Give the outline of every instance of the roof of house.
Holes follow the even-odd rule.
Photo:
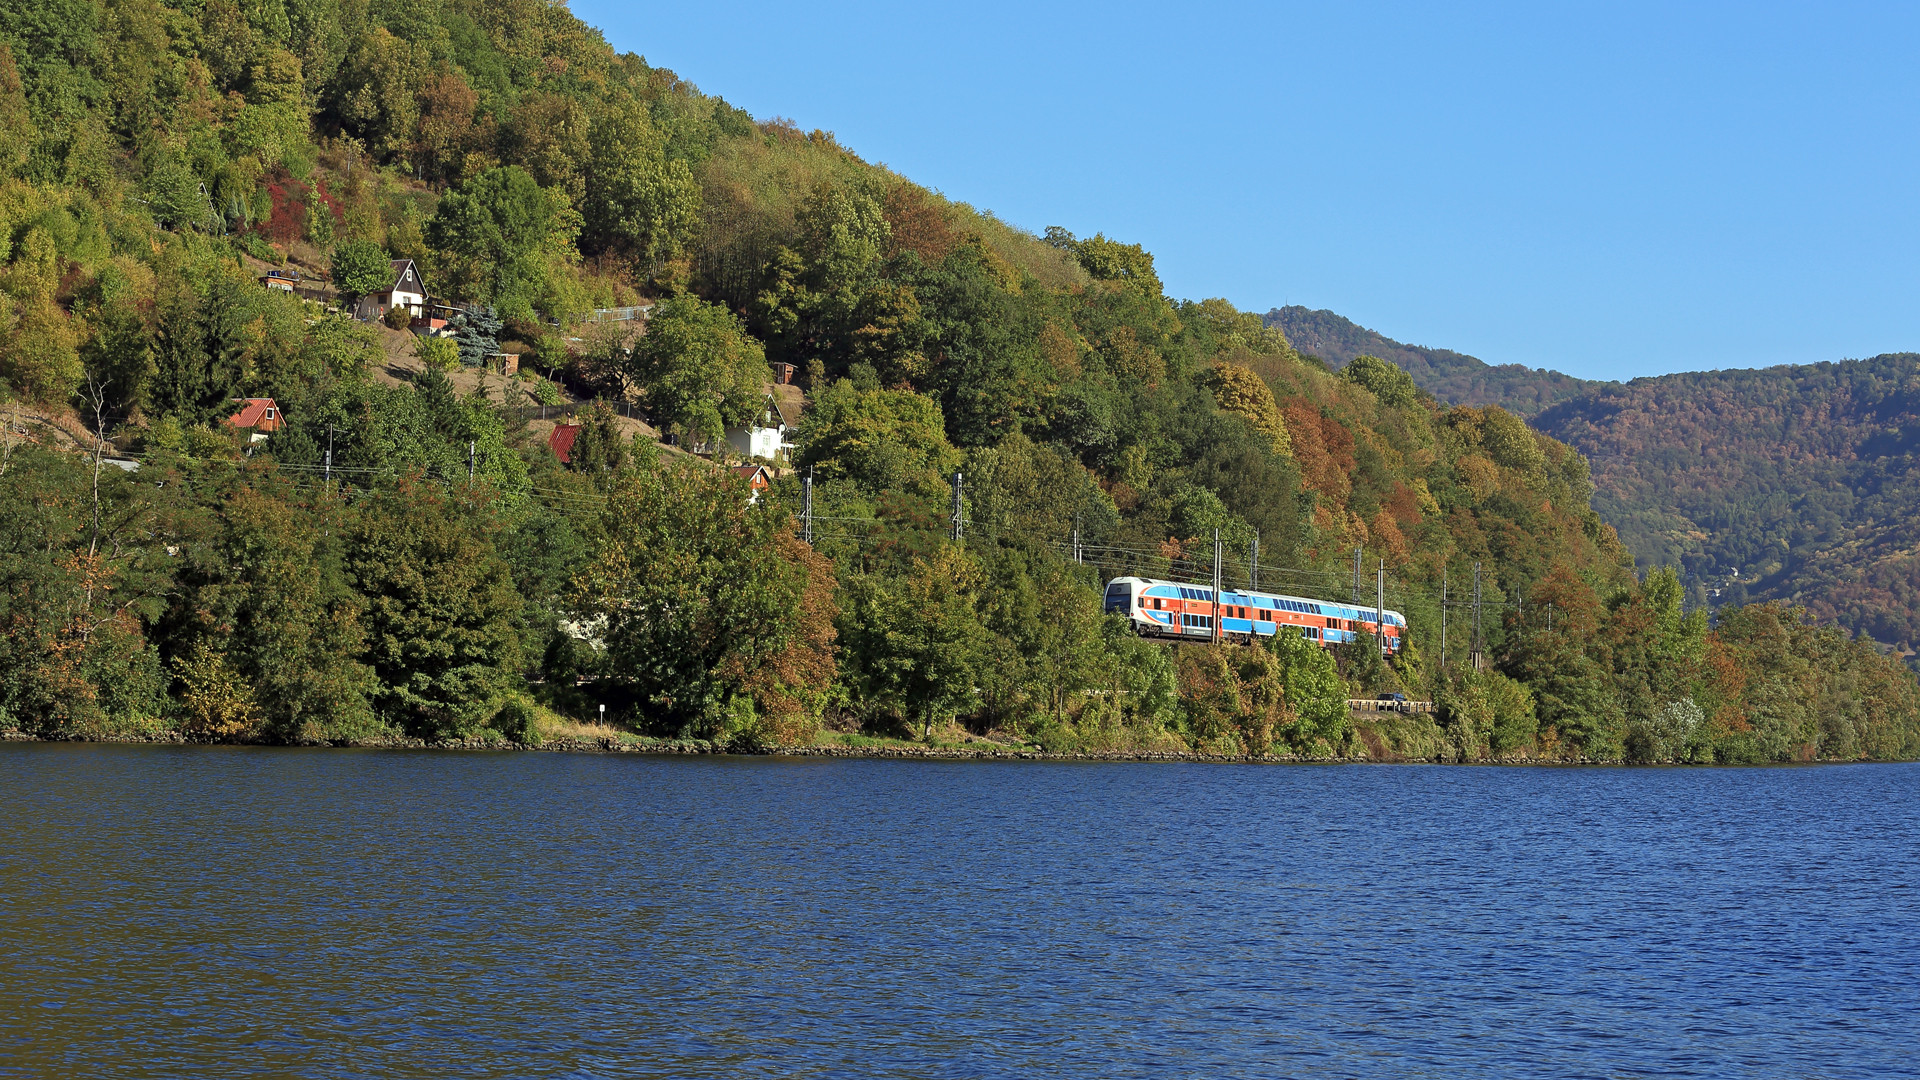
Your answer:
[[[768,390],[783,423],[791,429],[799,425],[804,409],[805,394],[799,386],[791,384],[770,384]]]
[[[250,428],[258,426],[267,419],[266,414],[269,410],[278,410],[273,398],[237,398],[231,400],[241,405],[240,409],[226,421],[229,425],[241,428]]]
[[[563,464],[570,463],[571,451],[582,425],[572,425],[562,424],[555,427],[548,440],[551,449]]]
[[[390,265],[394,281],[387,291],[404,291],[420,293],[424,295],[425,291],[423,279],[419,273],[413,259],[391,259]],[[402,282],[409,270],[412,272],[413,279],[409,286],[403,289]]]
[[[751,486],[760,487],[765,486],[771,482],[771,475],[764,466],[754,465],[741,465],[731,467],[731,473],[747,480]]]

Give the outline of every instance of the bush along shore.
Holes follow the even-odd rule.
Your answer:
[[[1920,682],[1895,658],[1784,605],[1692,611],[1673,571],[1639,568],[1593,506],[1589,462],[1502,409],[1449,406],[1387,360],[1357,355],[1337,371],[1227,300],[1168,296],[1149,251],[1122,238],[1020,229],[862,158],[828,133],[755,118],[634,54],[621,55],[559,4],[145,1],[130,5],[0,4],[0,728],[37,738],[157,738],[298,744],[544,744],[569,738],[740,750],[1005,745],[1024,753],[1241,758],[1749,762],[1912,758],[1920,754]],[[1364,636],[1331,651],[1290,631],[1259,645],[1153,643],[1103,607],[1103,584],[1125,575],[1263,586],[1308,599],[1379,602],[1405,615],[1407,646],[1388,659]],[[1396,693],[1437,702],[1434,716],[1356,724],[1344,701]]]
[[[0,730],[0,742],[88,742],[164,745],[262,745],[360,749],[621,754],[665,756],[730,755],[770,757],[897,760],[988,761],[1368,764],[1619,765],[1624,761],[1565,754],[1549,758],[1526,753],[1490,755],[1464,743],[1431,717],[1374,718],[1354,725],[1352,740],[1331,753],[1270,752],[1262,754],[1199,751],[1190,749],[1044,749],[1041,745],[962,736],[958,740],[928,742],[843,736],[800,747],[686,738],[657,738],[576,725],[522,739],[510,739],[491,732],[470,737],[432,739],[394,735],[321,742],[265,743],[258,740],[188,735],[178,730],[34,736],[14,729]],[[1860,760],[1813,758],[1803,762]]]

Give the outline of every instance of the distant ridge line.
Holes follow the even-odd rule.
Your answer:
[[[1358,355],[1370,355],[1391,361],[1409,372],[1416,384],[1446,403],[1457,405],[1497,405],[1528,418],[1557,403],[1575,397],[1590,388],[1603,385],[1547,369],[1533,369],[1520,364],[1490,365],[1475,357],[1450,350],[1406,344],[1359,325],[1332,311],[1291,305],[1270,310],[1263,318],[1266,325],[1280,328],[1298,350],[1316,356],[1338,371]]]

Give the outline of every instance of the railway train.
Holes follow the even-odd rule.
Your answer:
[[[1219,599],[1219,637],[1247,640],[1274,635],[1283,626],[1297,626],[1308,639],[1326,647],[1352,641],[1364,630],[1380,638],[1383,651],[1391,654],[1403,648],[1407,623],[1400,612],[1250,590],[1222,589]],[[1211,640],[1215,638],[1213,588],[1138,577],[1119,577],[1107,582],[1104,611],[1127,615],[1138,633],[1149,636]]]

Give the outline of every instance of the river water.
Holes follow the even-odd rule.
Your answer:
[[[1920,765],[1720,770],[994,763],[0,744],[0,1077],[664,1077],[1889,1076],[1920,1072]]]

